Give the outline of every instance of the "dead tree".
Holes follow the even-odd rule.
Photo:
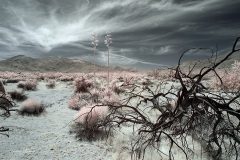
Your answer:
[[[0,116],[5,118],[10,116],[10,112],[12,111],[16,111],[12,109],[10,108],[14,106],[13,100],[12,102],[11,99],[7,96],[3,85],[1,81],[0,82]],[[8,136],[9,135],[5,133],[10,130],[9,129],[9,128],[4,127],[0,127],[0,134]]]
[[[6,92],[3,84],[1,80],[0,81],[0,93],[6,94]]]
[[[214,159],[223,159],[228,156],[239,160],[240,146],[240,106],[239,102],[240,92],[233,92],[229,93],[219,90],[215,92],[210,89],[202,82],[206,75],[213,73],[221,80],[217,72],[216,68],[229,58],[231,55],[240,50],[236,48],[238,41],[240,37],[238,37],[233,45],[232,51],[219,61],[215,59],[210,66],[201,68],[197,74],[192,74],[194,66],[186,73],[181,69],[181,59],[187,52],[182,53],[175,71],[175,78],[178,82],[178,86],[172,86],[170,89],[166,90],[164,82],[161,82],[155,90],[146,85],[142,87],[141,85],[134,84],[128,93],[128,97],[123,100],[121,104],[103,104],[111,107],[111,112],[107,118],[97,127],[107,129],[109,133],[116,127],[126,124],[130,124],[137,129],[138,136],[132,147],[132,159],[144,159],[145,152],[148,147],[155,148],[160,156],[165,155],[174,160],[173,147],[178,147],[185,155],[187,160],[194,151],[190,146],[187,137],[190,136],[204,147],[204,152],[208,153],[208,156]],[[169,142],[168,153],[166,153],[159,148],[163,141]],[[153,110],[157,113],[157,117],[153,120],[147,112],[147,110]],[[176,103],[171,106],[171,99],[176,96]],[[134,99],[138,103],[131,103]]]

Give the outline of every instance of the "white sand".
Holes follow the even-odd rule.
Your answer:
[[[4,120],[0,116],[0,126],[8,127],[12,130],[9,133],[9,138],[3,135],[0,135],[0,159],[9,159],[13,160],[26,159],[34,159],[38,160],[43,159],[72,159],[70,160],[78,159],[85,160],[89,159],[100,160],[106,160],[111,159],[111,156],[107,154],[108,147],[106,146],[104,141],[94,142],[93,143],[82,141],[78,141],[73,134],[69,134],[69,127],[68,123],[73,120],[73,115],[77,112],[68,108],[67,103],[68,98],[73,94],[72,88],[64,83],[57,83],[56,89],[48,89],[45,87],[45,83],[40,82],[37,91],[31,91],[25,92],[29,98],[33,98],[41,101],[48,105],[45,114],[38,117],[34,117],[20,116],[13,112],[11,116]],[[5,88],[10,91],[16,88],[16,84],[8,84]],[[17,103],[20,108],[21,103]]]

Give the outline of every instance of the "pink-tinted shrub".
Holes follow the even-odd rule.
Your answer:
[[[55,88],[56,84],[56,81],[54,80],[49,80],[47,84],[46,85],[47,87],[51,89]]]
[[[231,67],[231,70],[234,72],[239,74],[240,68],[240,62],[236,60],[235,60]]]
[[[220,88],[224,90],[240,90],[240,71],[239,73],[240,67],[240,62],[236,61],[232,64],[231,70],[227,73],[228,72],[219,72],[218,74],[222,81],[222,84],[221,81],[220,82],[219,78],[215,77],[214,78],[209,86],[211,88]]]
[[[22,107],[19,111],[20,114],[23,115],[34,115],[38,116],[39,115],[45,111],[45,106],[40,102],[36,100],[32,99],[28,99],[26,100],[22,103]]]
[[[97,125],[98,121],[105,119],[108,114],[109,111],[108,106],[96,106],[92,107],[82,107],[78,113],[74,116],[74,119],[75,123],[78,123],[83,125],[85,129],[92,128],[96,125]]]
[[[29,81],[20,81],[18,84],[18,88],[21,88],[25,90],[30,90],[35,91],[37,88],[37,81],[31,80],[27,80]]]
[[[174,76],[174,74],[173,70],[167,69],[154,69],[148,73],[148,76],[150,76],[156,79],[161,80],[165,79],[170,80],[172,80]]]
[[[60,81],[68,82],[69,81],[73,81],[75,79],[71,76],[67,75],[62,75],[64,76],[60,77]]]
[[[88,92],[88,87],[89,89],[92,85],[92,82],[88,80],[86,80],[83,78],[81,79],[75,79],[74,84],[75,87],[74,92],[77,93],[84,92]]]
[[[110,97],[113,93],[111,89],[106,89],[102,92],[102,96],[105,97]]]
[[[101,95],[99,91],[97,89],[93,89],[93,91],[91,93],[91,99],[93,103],[97,103],[100,102]]]
[[[80,92],[79,94],[77,94],[73,96],[68,100],[68,104],[69,108],[74,110],[78,110],[82,107],[86,105],[86,101],[83,99],[85,98],[84,95],[83,96]]]
[[[211,84],[211,88],[220,88],[224,90],[240,90],[240,79],[239,75],[238,75],[234,73],[230,73],[226,74],[223,78],[222,76],[222,85],[221,82],[218,78],[217,80],[217,78],[213,80],[213,82]]]
[[[119,104],[120,100],[119,101],[119,96],[115,94],[110,92],[112,94],[108,96],[109,95],[105,95],[102,101],[103,104],[108,105],[115,105]]]

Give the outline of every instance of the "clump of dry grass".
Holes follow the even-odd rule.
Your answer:
[[[89,92],[89,91],[88,87],[89,89],[92,85],[92,82],[89,80],[87,80],[83,78],[81,79],[75,79],[74,84],[75,88],[74,92],[76,93],[85,92]]]
[[[13,100],[22,101],[26,100],[27,98],[27,97],[24,93],[22,89],[15,89],[15,90],[8,92]]]
[[[37,81],[31,80],[27,80],[29,81],[20,81],[18,84],[18,88],[21,88],[25,90],[30,90],[35,91],[37,88]]]
[[[74,110],[78,110],[82,107],[86,105],[85,97],[84,97],[85,95],[81,93],[77,93],[79,94],[76,94],[69,99],[68,102],[68,106],[69,108]]]
[[[91,128],[95,126],[97,123],[99,121],[105,118],[108,114],[109,110],[108,111],[108,106],[97,106],[93,107],[82,107],[79,112],[75,115],[74,121],[75,123],[79,123],[83,125],[87,128]]]
[[[54,80],[49,80],[47,84],[46,83],[47,88],[53,89],[53,87],[54,89],[56,85],[56,81]]]
[[[35,116],[39,116],[40,115],[44,112],[46,107],[45,106],[44,104],[36,100],[32,99],[28,99],[26,100],[22,103],[22,107],[19,111],[20,114],[22,115],[26,115],[31,116],[31,115]]]
[[[84,139],[91,140],[95,140],[105,138],[107,135],[106,130],[103,130],[102,126],[104,121],[108,115],[109,113],[109,111],[108,106],[96,106],[92,107],[88,106],[89,107],[82,107],[78,113],[74,116],[74,122],[71,128],[70,133],[75,133],[77,138],[81,139],[80,140]]]

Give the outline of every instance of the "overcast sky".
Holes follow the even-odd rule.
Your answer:
[[[6,59],[19,54],[33,57],[52,56],[60,56],[72,58],[77,58],[90,61],[93,61],[93,47],[91,43],[91,35],[94,31],[98,34],[99,44],[96,57],[99,64],[107,64],[107,48],[104,44],[104,36],[107,30],[111,31],[113,43],[110,45],[111,53],[111,65],[125,66],[158,67],[162,65],[174,65],[182,52],[190,48],[218,48],[218,53],[221,54],[228,52],[234,41],[240,34],[240,0],[0,0],[0,60]],[[204,58],[211,53],[207,51],[205,52],[193,53],[186,58],[190,59],[199,59]]]

